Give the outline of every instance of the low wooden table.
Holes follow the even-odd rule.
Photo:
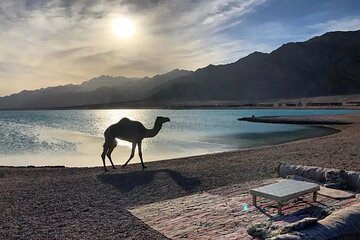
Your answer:
[[[316,184],[307,182],[287,179],[286,180],[276,183],[253,189],[250,192],[253,197],[253,206],[257,206],[256,200],[257,197],[261,197],[273,200],[278,203],[278,215],[282,214],[282,207],[285,202],[291,199],[293,199],[306,194],[313,193],[313,201],[316,201],[317,193],[320,189],[320,186]]]

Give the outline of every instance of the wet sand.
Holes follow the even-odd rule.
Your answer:
[[[147,163],[148,169],[142,172],[139,164],[130,165],[124,169],[119,168],[103,175],[103,168],[18,168],[4,167],[0,168],[0,239],[158,239],[166,238],[132,215],[127,209],[149,203],[176,198],[224,186],[250,181],[276,177],[275,167],[281,162],[339,168],[360,171],[360,114],[355,115],[329,116],[325,118],[354,122],[350,125],[331,125],[342,132],[326,136],[277,145],[230,152],[198,156]],[[117,164],[121,161],[114,159]]]

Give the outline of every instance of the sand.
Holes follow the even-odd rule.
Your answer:
[[[148,169],[142,172],[139,164],[130,165],[124,169],[119,168],[104,175],[102,167],[92,168],[16,168],[4,167],[0,168],[0,239],[157,239],[166,238],[132,215],[127,209],[164,200],[172,199],[221,187],[253,180],[258,180],[276,177],[275,167],[281,162],[339,168],[360,171],[360,114],[356,115],[330,116],[325,118],[354,122],[350,125],[332,126],[342,132],[326,136],[283,144],[231,152],[221,153],[147,163]],[[116,158],[114,162],[121,163]]]

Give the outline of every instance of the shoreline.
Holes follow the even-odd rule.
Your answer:
[[[355,114],[337,115],[327,115],[305,116],[294,116],[295,119],[302,118],[306,118],[310,117],[316,118],[323,117],[337,120],[339,119],[347,119],[355,117],[355,118],[359,118],[359,120],[354,122],[347,122],[344,125],[340,120],[341,124],[338,125],[334,124],[330,124],[330,125],[318,123],[310,124],[304,124],[315,128],[319,128],[326,129],[333,132],[317,136],[311,136],[283,142],[279,143],[261,145],[226,151],[222,151],[205,154],[193,155],[186,156],[182,157],[162,159],[153,161],[145,162],[147,165],[152,164],[160,164],[166,162],[185,160],[189,160],[193,158],[204,158],[208,156],[220,155],[227,154],[235,154],[250,151],[256,151],[265,150],[269,148],[285,146],[291,144],[295,144],[300,143],[304,141],[310,140],[314,140],[325,137],[337,135],[342,133],[344,129],[343,126],[347,126],[355,124],[360,125],[360,113]],[[104,168],[100,163],[99,166],[75,167],[69,167],[62,165],[53,165],[39,166],[27,165],[22,166],[4,165],[0,165],[0,169],[12,168],[27,169],[44,169],[48,168],[59,169],[91,169]],[[129,163],[128,166],[135,166],[141,163]],[[121,164],[115,166],[121,166]]]
[[[254,146],[228,150],[228,151],[224,150],[216,151],[211,153],[199,154],[185,156],[173,158],[159,159],[159,160],[144,162],[147,163],[160,162],[181,159],[185,159],[193,157],[204,157],[208,155],[227,153],[231,153],[231,152],[235,153],[241,151],[249,150],[253,150],[285,144],[291,143],[295,143],[299,141],[327,136],[340,133],[342,131],[332,126],[324,125],[315,125],[307,125],[313,128],[318,128],[325,129],[328,133],[323,133],[313,136],[302,136],[298,138],[285,140],[278,143],[269,143],[261,144]],[[103,167],[100,162],[98,166],[76,166],[54,165],[47,165],[43,166],[33,165],[23,165],[19,166],[13,165],[0,165],[0,169],[3,168],[73,168],[77,169],[86,168],[101,168]],[[129,165],[139,164],[135,162],[136,163],[129,163]],[[120,166],[120,164],[116,166]],[[293,136],[296,137],[296,135]],[[353,123],[348,123],[351,124]]]
[[[174,106],[152,107],[138,107],[134,106],[124,107],[107,107],[97,108],[75,107],[51,108],[41,108],[29,109],[25,108],[5,109],[0,109],[0,113],[2,111],[60,111],[83,110],[131,110],[129,109],[138,110],[212,110],[210,109],[218,110],[225,109],[223,110],[237,109],[248,110],[252,110],[256,109],[257,110],[261,109],[268,110],[310,110],[353,110],[355,111],[360,110],[360,106],[338,107],[269,107],[263,106],[253,107],[231,106],[219,106],[215,105],[201,106],[191,105],[189,106]]]

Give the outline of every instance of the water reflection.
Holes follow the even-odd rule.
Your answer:
[[[0,165],[54,165],[81,166],[96,166],[101,165],[100,155],[104,141],[103,132],[108,126],[117,122],[124,117],[142,122],[146,128],[152,128],[157,116],[169,117],[172,121],[165,124],[159,134],[153,138],[145,139],[143,143],[144,162],[164,159],[210,153],[237,149],[252,146],[275,143],[280,141],[296,140],[295,136],[305,137],[318,135],[320,130],[304,126],[267,124],[240,122],[236,118],[247,116],[294,115],[339,114],[353,113],[357,111],[343,110],[231,110],[126,110],[77,110],[55,111],[3,111],[0,116]],[[114,152],[113,159],[116,164],[121,164],[127,159],[130,153],[131,143],[118,140],[119,145]],[[136,158],[133,162],[140,161]]]

